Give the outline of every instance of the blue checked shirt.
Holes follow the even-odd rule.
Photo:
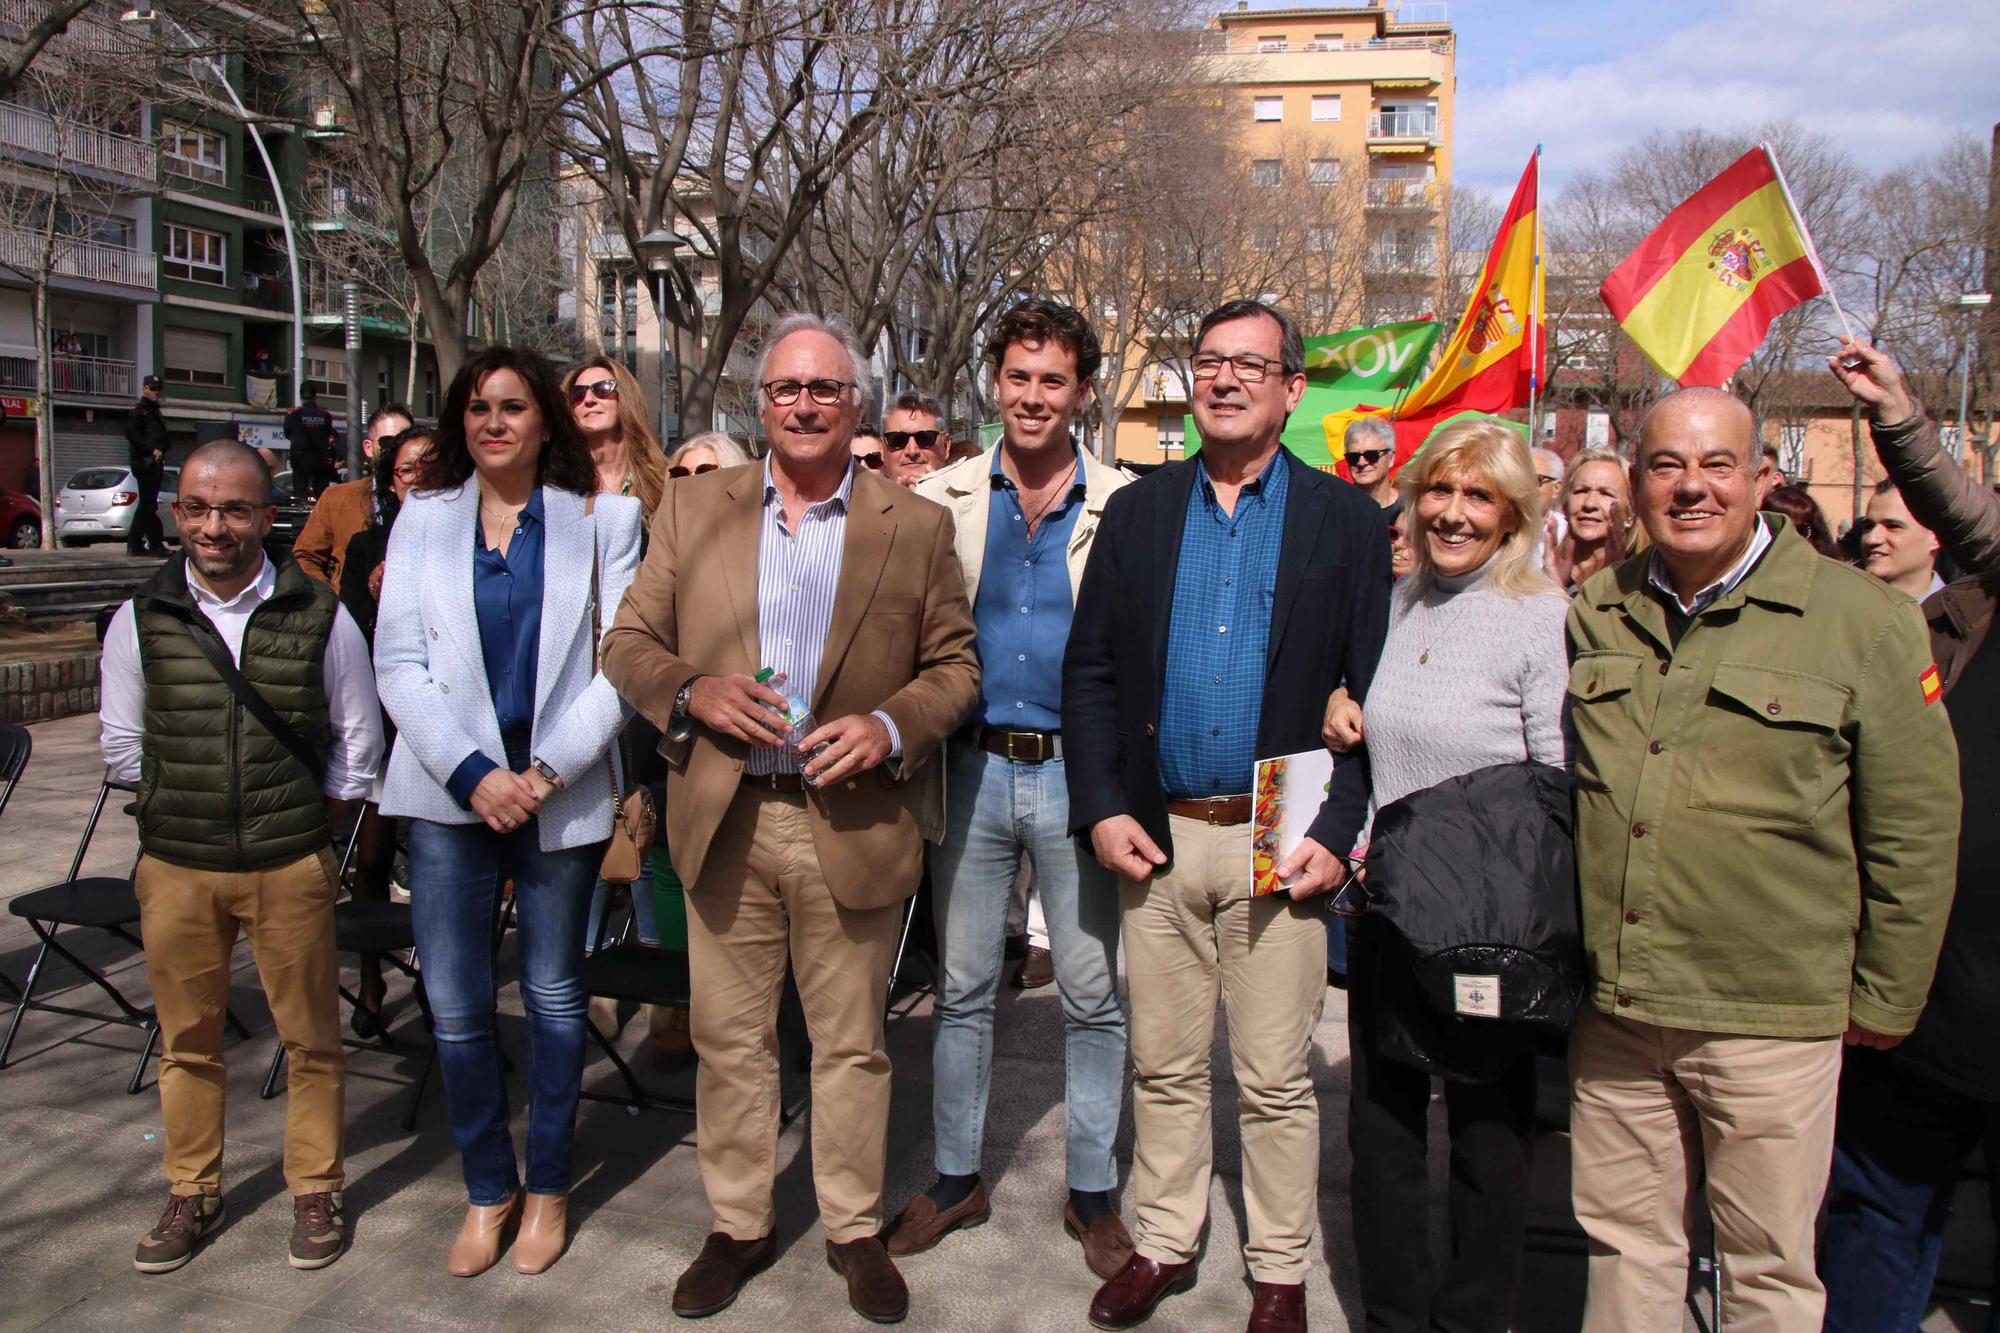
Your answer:
[[[1074,611],[1067,562],[1068,543],[1087,493],[1080,454],[1075,484],[1039,522],[1030,538],[1016,485],[1004,475],[996,449],[991,473],[988,528],[974,613],[982,672],[982,721],[999,730],[1060,730],[1062,660]]]
[[[783,503],[771,478],[769,458],[764,464],[764,487],[757,569],[758,637],[763,664],[788,677],[780,692],[812,702],[843,560],[845,530],[853,480],[852,463],[834,495],[805,509],[795,533],[785,527]],[[798,773],[802,768],[802,757],[788,746],[752,747],[745,764],[749,774]],[[876,712],[889,730],[892,757],[901,756],[900,736],[886,712]],[[830,719],[814,718],[815,726]]]
[[[1159,736],[1162,781],[1169,797],[1204,797],[1250,793],[1289,479],[1284,452],[1278,452],[1260,476],[1240,489],[1233,515],[1224,512],[1204,468],[1197,466],[1181,540],[1169,629]]]

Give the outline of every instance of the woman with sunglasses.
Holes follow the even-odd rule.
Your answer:
[[[652,426],[647,401],[635,377],[620,362],[601,354],[568,369],[561,385],[577,425],[589,448],[599,494],[636,496],[647,524],[658,504],[666,481],[666,459]]]
[[[547,360],[531,350],[494,346],[470,355],[450,385],[421,493],[402,504],[390,542],[376,637],[377,686],[399,729],[380,802],[384,815],[409,817],[413,923],[434,1020],[437,1055],[468,1195],[468,1210],[447,1262],[448,1272],[468,1278],[491,1267],[516,1229],[512,1260],[518,1273],[544,1272],[563,1253],[586,1025],[583,943],[587,907],[612,827],[612,774],[605,755],[630,712],[597,667],[598,634],[634,577],[641,519],[636,499],[596,495],[592,457]],[[503,882],[512,880],[517,952],[528,1039],[526,1177],[516,1166],[496,1024],[496,935]]]
[[[753,461],[747,450],[726,432],[710,431],[699,434],[685,441],[669,460],[668,474],[670,478],[679,479],[727,468],[749,465]]]

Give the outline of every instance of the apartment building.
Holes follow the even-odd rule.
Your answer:
[[[1341,7],[1258,8],[1242,0],[1212,18],[1203,57],[1206,78],[1231,94],[1221,104],[1239,118],[1234,148],[1251,163],[1251,187],[1279,186],[1283,173],[1304,170],[1311,186],[1358,193],[1360,225],[1327,243],[1360,247],[1360,284],[1295,312],[1310,334],[1418,317],[1435,311],[1447,254],[1444,220],[1451,170],[1456,43],[1445,3],[1397,4],[1391,0]],[[1118,423],[1116,457],[1158,463],[1182,456],[1187,433],[1186,378],[1172,364],[1187,349],[1163,346],[1127,359],[1143,382]]]

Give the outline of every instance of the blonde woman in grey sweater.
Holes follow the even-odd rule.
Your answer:
[[[1561,718],[1568,674],[1564,630],[1568,601],[1534,558],[1535,536],[1541,529],[1535,469],[1521,434],[1498,421],[1474,420],[1447,427],[1407,464],[1399,481],[1416,564],[1393,593],[1387,642],[1364,709],[1337,693],[1327,711],[1327,743],[1337,750],[1366,745],[1374,809],[1452,778],[1499,764],[1531,760],[1566,768]],[[1531,1055],[1521,1055],[1493,1083],[1444,1083],[1451,1161],[1447,1253],[1432,1261],[1426,1212],[1426,1125],[1430,1075],[1382,1053],[1381,969],[1396,966],[1382,921],[1363,919],[1350,923],[1350,994],[1352,1206],[1363,1296],[1370,1330],[1503,1331],[1510,1322],[1521,1258],[1535,1088]]]

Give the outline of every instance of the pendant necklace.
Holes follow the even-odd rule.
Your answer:
[[[1418,659],[1419,665],[1428,665],[1431,651],[1442,638],[1459,616],[1463,614],[1465,606],[1461,603],[1436,631],[1431,634]],[[1427,617],[1426,624],[1427,628],[1434,617]]]

